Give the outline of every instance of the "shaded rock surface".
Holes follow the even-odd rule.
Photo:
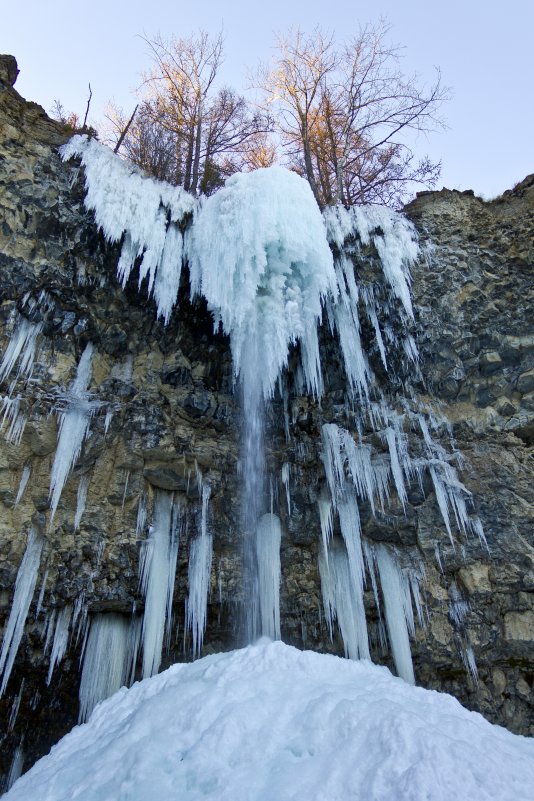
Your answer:
[[[26,769],[77,721],[80,643],[75,637],[47,687],[49,655],[44,653],[43,629],[49,613],[81,598],[87,612],[116,611],[129,616],[144,605],[139,590],[139,550],[147,529],[137,527],[139,502],[145,497],[150,521],[154,493],[158,488],[174,492],[189,519],[180,541],[174,601],[173,639],[163,664],[191,659],[190,637],[184,630],[189,546],[199,526],[199,470],[211,483],[209,525],[215,540],[204,654],[241,644],[237,610],[242,599],[239,480],[239,418],[227,338],[213,333],[212,319],[201,301],[190,303],[185,270],[180,302],[167,327],[156,320],[154,304],[135,288],[135,276],[123,292],[115,278],[118,249],[107,245],[83,207],[83,177],[75,166],[62,164],[55,149],[71,135],[35,104],[25,102],[13,87],[17,64],[0,57],[0,347],[3,354],[14,327],[23,318],[43,324],[30,383],[19,378],[11,396],[19,394],[26,423],[20,443],[9,442],[7,422],[0,438],[0,623],[7,618],[29,527],[41,519],[45,544],[37,588],[46,579],[41,612],[36,616],[36,592],[7,692],[0,701],[1,743],[0,772],[8,773],[12,750],[23,741]],[[391,543],[407,565],[425,556],[424,598],[429,625],[418,629],[412,648],[417,682],[453,694],[470,708],[518,733],[534,735],[534,487],[532,476],[534,434],[534,334],[532,323],[534,284],[534,180],[533,176],[489,204],[466,192],[423,193],[405,209],[421,236],[421,257],[412,278],[422,372],[429,392],[443,404],[456,444],[465,458],[462,479],[472,494],[472,506],[483,522],[489,549],[477,540],[450,542],[431,486],[411,486],[406,511],[394,495],[383,515],[362,514],[363,534],[371,541]],[[282,526],[281,624],[283,640],[300,647],[343,653],[340,635],[331,640],[324,620],[318,565],[320,530],[317,501],[325,484],[319,433],[324,421],[346,425],[350,414],[344,397],[339,354],[324,341],[326,394],[320,406],[307,397],[291,396],[288,409],[274,400],[267,418],[267,465]],[[88,341],[96,348],[90,390],[100,403],[80,458],[63,491],[53,526],[47,526],[50,470],[57,442],[57,399],[75,375],[76,366]],[[374,661],[391,665],[390,657],[380,646],[379,618],[370,586],[365,594]],[[77,532],[73,527],[81,478],[89,479],[87,501]],[[290,514],[281,477],[283,463],[290,464]],[[479,671],[476,683],[463,660],[471,647]],[[25,466],[32,471],[19,503],[15,503]],[[5,397],[13,376],[0,387]]]

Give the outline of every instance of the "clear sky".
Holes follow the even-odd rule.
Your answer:
[[[83,118],[90,81],[93,91],[91,120],[97,127],[107,101],[113,98],[128,111],[135,105],[134,91],[140,82],[140,73],[151,65],[147,47],[141,36],[168,35],[187,36],[200,28],[216,33],[223,27],[225,38],[224,80],[239,91],[246,87],[246,70],[271,57],[275,31],[298,25],[307,30],[319,25],[336,34],[338,41],[357,32],[359,25],[386,18],[391,26],[391,41],[405,46],[404,64],[407,72],[417,71],[423,80],[432,81],[434,66],[440,66],[444,83],[452,89],[452,98],[444,109],[448,130],[417,141],[416,152],[444,161],[440,186],[472,190],[485,197],[495,196],[534,171],[534,70],[532,64],[532,38],[534,30],[534,0],[440,0],[374,0],[366,5],[355,0],[227,0],[221,3],[208,0],[159,0],[152,6],[148,0],[85,0],[26,0],[3,3],[0,52],[15,54],[21,71],[16,87],[22,95],[43,105],[48,112],[55,98]]]

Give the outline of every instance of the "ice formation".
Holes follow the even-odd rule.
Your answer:
[[[90,478],[89,474],[84,474],[80,479],[77,492],[77,501],[75,514],[73,527],[75,532],[78,530],[85,509]]]
[[[392,553],[362,540],[359,506],[367,503],[372,514],[385,514],[393,493],[405,509],[413,482],[422,487],[424,473],[430,475],[446,530],[454,545],[453,522],[461,533],[473,532],[483,539],[481,523],[467,512],[469,494],[460,482],[454,464],[458,454],[448,452],[429,433],[434,421],[406,396],[390,409],[364,346],[364,333],[373,330],[376,372],[395,370],[395,354],[416,379],[419,375],[417,348],[410,327],[413,322],[409,272],[419,252],[413,224],[391,210],[377,207],[329,208],[321,215],[306,181],[279,166],[230,177],[223,189],[199,202],[180,189],[147,178],[96,141],[76,135],[62,150],[63,159],[79,156],[85,171],[86,205],[109,241],[123,241],[117,272],[124,286],[135,266],[166,324],[177,300],[183,258],[188,262],[192,297],[202,294],[218,328],[229,335],[234,375],[243,407],[241,472],[244,486],[242,521],[246,623],[249,639],[263,633],[279,637],[280,521],[271,508],[267,513],[264,442],[264,405],[279,391],[283,399],[286,437],[290,438],[287,366],[293,347],[300,360],[293,376],[295,392],[306,392],[320,400],[323,389],[318,333],[325,312],[332,334],[337,337],[345,369],[347,409],[351,408],[355,431],[332,423],[322,426],[322,455],[327,483],[318,501],[322,540],[321,575],[326,617],[331,629],[337,620],[348,656],[368,658],[369,647],[363,597],[368,575],[378,604],[380,583],[389,638],[399,673],[412,682],[408,635],[413,633],[412,599],[422,620],[422,606],[417,582],[401,571]],[[170,495],[156,494],[154,517],[142,558],[141,583],[145,598],[143,625],[143,676],[150,676],[159,669],[164,637],[170,638],[172,597],[178,545]],[[83,355],[78,371],[79,392],[72,386],[62,419],[51,483],[51,518],[87,431],[92,406],[87,394],[91,356]],[[213,540],[208,525],[209,484],[202,488],[201,530],[190,546],[187,626],[191,630],[194,656],[199,656],[206,622]],[[289,462],[281,469],[289,516],[291,509]],[[87,488],[80,482],[74,528],[79,525]],[[14,436],[19,436],[18,414],[3,402]],[[371,278],[359,276],[353,254],[366,264],[372,261]],[[145,497],[138,506],[137,533],[144,531],[146,516]],[[16,335],[20,354],[31,351],[27,335]],[[408,432],[417,429],[421,447],[412,453]],[[10,371],[18,358],[14,343],[5,368]],[[379,453],[370,445],[370,432],[383,446]],[[63,428],[71,426],[71,435],[62,439]],[[22,355],[19,370],[31,359]]]
[[[17,506],[21,500],[27,485],[30,476],[31,470],[31,464],[25,464],[22,471],[18,489],[14,505]]]
[[[22,318],[11,337],[0,365],[0,383],[9,378],[18,360],[17,373],[15,379],[16,380],[21,376],[28,378],[31,374],[35,358],[38,338],[42,331],[43,323],[32,323],[25,318]]]
[[[198,657],[201,651],[207,619],[207,607],[210,584],[213,544],[212,536],[208,529],[208,510],[211,487],[205,483],[202,487],[201,529],[198,536],[191,542],[188,568],[189,592],[187,603],[187,625],[192,635],[192,648],[194,657]]]
[[[26,549],[18,571],[15,586],[15,590],[10,612],[5,628],[0,655],[0,697],[4,694],[24,630],[25,623],[35,588],[43,545],[43,540],[37,531],[33,527],[29,533]]]
[[[91,620],[88,635],[82,655],[83,663],[79,693],[80,701],[79,718],[81,722],[86,721],[96,705],[113,694],[128,681],[132,658],[132,629],[125,617],[118,614],[108,613],[95,615]]]
[[[67,649],[69,638],[70,625],[73,611],[71,605],[67,605],[60,610],[55,619],[54,633],[47,678],[47,686],[51,681],[55,667],[62,659]],[[46,643],[44,649],[46,652]]]
[[[82,354],[77,369],[76,377],[62,399],[65,409],[60,413],[59,424],[58,441],[50,478],[50,525],[52,522],[66,481],[80,454],[83,443],[89,430],[91,416],[94,408],[87,391],[91,378],[91,363],[93,351],[93,346],[89,343]]]
[[[173,501],[171,493],[161,490],[156,493],[154,504],[154,515],[148,538],[141,555],[140,572],[140,586],[145,599],[145,607],[142,626],[143,659],[142,664],[142,674],[145,678],[158,672],[160,666],[166,626],[170,624],[178,548],[177,532],[173,522]]]
[[[8,442],[16,445],[20,444],[27,420],[25,415],[21,408],[21,398],[18,394],[16,397],[3,396],[0,413],[3,412],[0,424],[0,432],[5,431],[5,437]]]
[[[110,149],[87,137],[76,135],[60,150],[64,161],[78,155],[84,167],[87,193],[85,203],[87,209],[94,211],[96,223],[110,242],[117,242],[123,238],[122,252],[118,266],[118,274],[123,286],[128,279],[137,258],[141,259],[139,271],[139,285],[148,277],[148,294],[154,295],[159,315],[168,320],[178,294],[182,261],[183,240],[179,225],[185,216],[193,211],[196,200],[181,188],[150,179],[133,165],[115,156]]]
[[[326,239],[324,223],[307,181],[279,166],[231,176],[223,189],[206,200],[197,212],[186,243],[191,279],[191,292],[204,295],[216,321],[230,337],[235,375],[241,377],[246,396],[259,394],[266,399],[272,397],[278,377],[287,364],[289,347],[300,340],[306,386],[312,394],[319,395],[322,387],[317,336],[317,328],[322,316],[322,301],[328,295],[337,295],[332,255]]]
[[[260,634],[274,639],[280,639],[280,604],[279,599],[281,575],[280,553],[281,535],[281,529],[280,520],[276,514],[268,513],[262,516],[257,527],[256,538],[256,548],[258,564],[258,589],[260,621]]]
[[[376,557],[384,601],[385,613],[388,633],[397,674],[410,684],[415,684],[415,680],[412,661],[408,627],[408,621],[413,634],[413,618],[409,586],[394,557],[385,546],[376,546]]]

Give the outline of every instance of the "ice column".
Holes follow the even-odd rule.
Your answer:
[[[145,608],[142,627],[143,659],[142,670],[144,679],[157,673],[160,668],[166,623],[171,614],[172,601],[174,586],[178,543],[173,538],[172,514],[173,510],[172,495],[164,491],[158,491],[155,497],[153,521],[149,531],[149,537],[141,554],[141,588],[145,598]]]
[[[108,613],[95,615],[92,619],[83,655],[83,666],[79,692],[80,704],[79,721],[83,722],[87,720],[95,706],[118,690],[126,682],[129,663],[129,625],[122,615]]]
[[[189,589],[187,604],[187,624],[192,633],[193,654],[195,658],[200,655],[207,618],[207,606],[210,584],[213,544],[212,536],[208,529],[208,505],[210,494],[210,488],[208,484],[203,484],[202,492],[201,532],[191,543],[188,569]]]
[[[279,517],[271,512],[261,517],[258,525],[256,537],[256,545],[258,564],[259,603],[261,634],[274,639],[280,639],[280,610],[279,597],[281,572],[280,555],[281,529]]]
[[[26,550],[17,574],[14,595],[10,613],[4,633],[0,655],[0,697],[2,696],[6,688],[23,633],[26,620],[36,584],[43,545],[43,540],[33,527],[29,533]]]
[[[411,684],[415,683],[407,621],[411,619],[411,623],[413,627],[413,617],[408,583],[402,574],[396,560],[385,546],[377,546],[375,555],[378,568],[384,601],[386,621],[390,643],[397,674],[407,682]]]

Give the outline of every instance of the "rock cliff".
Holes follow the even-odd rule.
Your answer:
[[[69,606],[83,614],[116,613],[127,618],[144,606],[139,587],[139,550],[147,534],[139,521],[139,505],[150,512],[157,489],[175,492],[188,520],[180,536],[174,600],[173,636],[163,664],[191,658],[191,643],[184,622],[189,547],[200,520],[199,471],[211,481],[210,526],[215,540],[204,654],[240,644],[239,609],[242,593],[240,581],[239,411],[234,392],[228,338],[213,332],[213,321],[202,300],[190,302],[184,273],[179,304],[167,326],[156,320],[154,304],[129,283],[123,292],[115,276],[119,249],[106,243],[84,208],[83,176],[76,166],[61,162],[56,149],[71,133],[15,92],[16,62],[5,57],[0,58],[0,343],[2,354],[21,319],[39,327],[36,356],[29,382],[15,372],[2,384],[2,436],[0,440],[0,620],[7,620],[28,531],[33,527],[45,539],[35,594],[0,711],[2,723],[0,772],[8,772],[13,751],[23,742],[26,769],[77,721],[81,636],[71,635],[65,656],[47,684],[50,656],[45,644],[50,616]],[[534,429],[534,180],[532,176],[496,200],[486,203],[472,194],[447,191],[422,194],[404,210],[420,232],[421,256],[412,278],[421,366],[420,395],[441,404],[464,462],[461,476],[484,527],[488,548],[476,538],[452,542],[447,536],[432,485],[411,488],[405,511],[393,496],[383,515],[362,517],[366,539],[392,544],[407,563],[425,556],[423,595],[427,625],[417,629],[412,648],[416,678],[421,685],[453,693],[462,703],[515,732],[534,735],[534,486],[532,480]],[[324,481],[319,432],[323,422],[346,422],[347,411],[339,378],[339,356],[323,342],[327,355],[326,393],[321,404],[294,392],[286,409],[279,398],[267,412],[267,465],[282,526],[281,628],[283,640],[301,647],[343,653],[339,634],[331,640],[324,619],[318,561],[320,530],[317,503]],[[86,443],[62,494],[52,527],[48,524],[50,471],[57,443],[60,400],[89,341],[95,349],[90,390],[98,402]],[[373,660],[392,664],[381,643],[377,608],[370,587],[365,594]],[[76,531],[74,521],[82,486],[88,495]],[[288,463],[290,512],[280,468]],[[446,425],[437,433],[448,442]]]

